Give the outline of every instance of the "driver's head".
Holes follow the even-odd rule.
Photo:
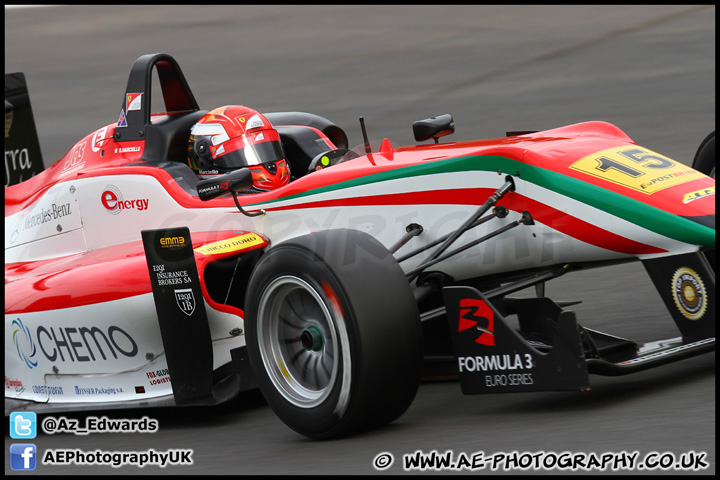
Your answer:
[[[201,179],[207,179],[241,168],[247,168],[252,172],[254,188],[261,190],[270,190],[286,185],[290,179],[289,166],[286,162],[278,133],[264,116],[258,112],[245,106],[230,105],[217,108],[204,115],[191,129],[188,150],[189,165]]]

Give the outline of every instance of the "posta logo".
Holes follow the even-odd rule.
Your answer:
[[[101,202],[104,208],[111,214],[116,215],[125,210],[131,210],[144,211],[148,209],[149,205],[149,199],[145,198],[137,199],[124,200],[123,195],[117,187],[110,185],[108,185],[102,193],[101,196]]]
[[[473,327],[482,332],[474,341],[479,344],[491,346],[495,345],[494,328],[494,314],[491,308],[484,301],[475,299],[462,299],[460,302],[459,314],[458,333]]]

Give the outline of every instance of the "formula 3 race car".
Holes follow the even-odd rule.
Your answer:
[[[166,53],[140,56],[131,69],[118,120],[83,137],[51,168],[31,170],[42,164],[23,74],[6,74],[5,305],[5,410],[43,412],[131,407],[216,404],[235,397],[239,391],[259,387],[271,408],[291,428],[310,438],[332,438],[380,426],[400,417],[412,402],[429,359],[427,332],[439,323],[452,348],[453,370],[464,394],[589,389],[589,374],[623,375],[715,350],[715,226],[714,131],[699,148],[692,168],[638,145],[616,126],[602,122],[587,122],[539,132],[508,132],[507,138],[443,143],[439,139],[454,132],[453,118],[446,114],[413,123],[416,145],[399,147],[386,139],[373,146],[361,122],[365,143],[350,151],[345,132],[327,119],[301,111],[265,114],[278,132],[293,179],[286,186],[267,192],[247,193],[253,181],[246,168],[203,181],[187,165],[189,130],[203,115],[176,61]],[[632,261],[643,264],[677,325],[679,336],[642,344],[581,326],[568,305],[544,297],[545,282],[573,271]],[[153,71],[159,80],[165,113],[150,112]],[[510,294],[534,286],[537,297],[513,298]]]

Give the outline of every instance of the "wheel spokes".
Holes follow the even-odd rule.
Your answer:
[[[338,368],[335,352],[334,320],[320,293],[301,279],[287,276],[276,279],[264,292],[258,317],[261,334],[260,346],[263,359],[271,379],[286,398],[297,405],[309,408],[321,402],[330,393]]]

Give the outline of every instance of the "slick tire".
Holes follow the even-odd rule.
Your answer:
[[[393,421],[405,412],[414,399],[419,385],[422,362],[422,333],[417,306],[405,275],[388,250],[370,235],[354,230],[330,230],[298,237],[271,248],[257,264],[247,287],[245,318],[247,346],[252,367],[262,394],[277,416],[288,426],[302,435],[315,439],[325,439],[343,436],[378,427]]]
[[[702,142],[695,155],[692,166],[694,169],[714,178],[715,178],[715,131],[714,131],[706,137]]]
[[[695,169],[715,179],[715,165],[716,161],[715,154],[715,131],[712,131],[701,143],[695,155],[692,166]],[[715,270],[715,248],[704,252],[713,270]]]

